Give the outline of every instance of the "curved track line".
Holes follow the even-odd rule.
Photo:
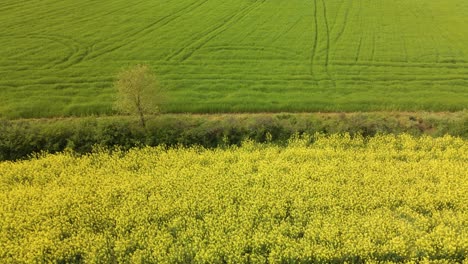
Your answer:
[[[275,54],[280,53],[289,57],[293,56],[299,59],[301,58],[300,54],[297,53],[291,50],[284,48],[277,47],[271,46],[260,46],[238,45],[230,45],[228,46],[210,46],[202,48],[200,49],[206,50],[210,50],[214,51],[219,50],[237,50],[242,51],[240,50],[250,51],[248,50],[255,51],[261,51],[265,52],[274,53]]]
[[[310,74],[315,80],[314,73],[314,62],[316,54],[318,43],[318,24],[317,13],[318,15],[317,8],[317,0],[315,0],[313,1],[314,11],[314,35],[314,44],[312,48],[311,54],[310,69]]]
[[[336,35],[334,39],[334,42],[337,43],[339,39],[340,39],[344,32],[345,31],[348,20],[349,15],[350,11],[352,8],[353,0],[345,0],[349,3],[348,5],[345,9],[344,14],[343,25]]]
[[[322,0],[322,7],[323,11],[324,21],[326,32],[326,45],[325,64],[325,70],[327,75],[330,79],[334,88],[336,88],[336,83],[334,79],[331,75],[329,69],[329,63],[330,47],[331,49],[330,42],[330,31],[327,14],[327,10],[325,2],[325,0]]]
[[[83,57],[87,54],[88,50],[87,48],[83,48],[83,45],[79,42],[72,38],[59,35],[46,34],[48,35],[39,35],[42,37],[47,38],[68,47],[72,51],[69,55],[53,65],[50,66],[49,69],[59,67],[63,68],[67,68],[81,61]]]
[[[134,38],[133,40],[128,40],[118,45],[103,49],[97,49],[98,53],[97,54],[89,55],[85,60],[94,59],[103,55],[114,51],[129,45],[135,42],[139,37],[144,36],[149,33],[153,31],[155,26],[159,25],[164,26],[175,20],[180,17],[188,10],[193,10],[199,7],[209,0],[203,0],[201,1],[196,1],[182,8],[175,12],[165,16],[150,24],[141,29],[135,31],[128,35],[123,35],[119,36],[118,35],[119,39],[123,39]],[[96,50],[95,48],[92,50]]]
[[[356,77],[350,76],[346,78],[337,78],[337,81],[345,82],[349,82],[388,83],[406,83],[429,82],[440,82],[444,83],[456,81],[454,82],[468,82],[468,78],[461,77],[459,78],[429,78],[415,79],[410,76],[407,78],[392,79],[388,79],[384,77],[377,78],[366,77],[362,79],[360,75],[356,75]],[[232,81],[244,81],[273,82],[278,83],[282,82],[295,81],[301,82],[308,81],[312,81],[306,78],[292,78],[277,79],[273,79],[268,77],[260,78],[252,77],[250,78],[245,76],[239,77],[233,77],[231,78],[224,76],[221,79],[219,76],[215,76],[210,78],[211,77],[177,78],[168,78],[167,81],[175,82],[192,81],[209,81],[218,82],[223,80]],[[329,81],[329,78],[318,78],[317,80],[313,81],[313,83],[321,81]],[[51,85],[49,84],[33,83],[36,85]],[[78,83],[79,84],[84,84],[88,82]],[[64,86],[68,83],[63,83]]]
[[[247,6],[237,13],[234,14],[227,19],[219,25],[211,29],[209,32],[195,40],[190,44],[184,47],[183,47],[167,57],[166,60],[172,60],[177,59],[180,61],[184,61],[190,58],[195,52],[201,48],[207,43],[225,31],[231,26],[244,18],[248,15],[255,9],[265,2],[265,0],[257,1],[252,4]]]
[[[0,4],[0,12],[3,11],[14,9],[19,8],[17,7],[22,7],[28,4],[25,2],[14,2],[12,3],[8,3]]]
[[[327,68],[329,63],[330,45],[330,33],[327,15],[327,9],[325,4],[325,0],[321,0],[322,4],[323,13],[324,21],[326,31],[326,46],[325,61],[325,65]]]
[[[447,69],[454,69],[458,70],[463,69],[468,69],[468,63],[462,63],[464,64],[459,63],[455,64],[449,63],[437,63],[435,62],[430,64],[428,63],[419,63],[409,62],[411,63],[399,62],[402,64],[399,64],[393,61],[375,61],[371,63],[367,62],[362,62],[354,63],[356,62],[338,61],[334,61],[334,64],[340,66],[354,66],[373,67],[377,67],[375,68],[381,67],[404,68],[408,67],[413,68],[441,69],[439,68]]]
[[[93,15],[87,15],[87,16],[75,21],[75,23],[81,23],[94,20],[94,19],[105,16],[109,16],[110,15],[126,9],[128,9],[128,3],[124,1],[125,2],[121,2],[119,6],[115,6],[115,4],[113,5],[114,9],[108,10],[106,11],[108,12],[100,13],[96,13]],[[149,2],[146,0],[142,0],[138,2],[134,1],[132,3],[132,7],[133,7]],[[135,16],[139,14],[134,14]]]
[[[304,17],[299,17],[292,25],[285,30],[272,40],[272,43],[277,41],[279,39],[284,35],[285,35],[291,31],[292,31],[292,29],[296,27],[303,18]]]
[[[334,31],[337,21],[337,19],[340,13],[343,6],[344,1],[340,1],[340,3],[337,10],[336,14],[333,21],[333,24],[330,29],[330,32]]]
[[[3,37],[13,37],[19,39],[40,39],[52,42],[53,43],[57,43],[63,46],[68,50],[68,54],[64,57],[53,61],[49,61],[40,67],[42,69],[51,69],[60,67],[65,68],[70,66],[74,64],[76,59],[79,59],[82,53],[86,52],[82,47],[81,43],[71,38],[59,35],[45,34],[46,35],[38,34],[32,34],[28,35],[22,36],[8,35]],[[35,45],[30,48],[37,48]],[[25,51],[30,53],[34,51],[32,51]]]
[[[356,53],[354,60],[355,62],[359,62],[359,59],[361,51],[362,43],[363,39],[362,34],[359,39],[359,40]]]
[[[46,20],[52,18],[62,17],[64,14],[68,14],[67,10],[74,9],[78,9],[82,8],[84,4],[80,1],[76,1],[72,3],[68,3],[68,5],[64,5],[61,1],[56,1],[59,2],[59,6],[54,6],[53,8],[49,5],[45,3],[45,7],[41,6],[42,7],[33,6],[30,2],[27,7],[21,9],[21,12],[15,12],[16,17],[20,17],[22,19],[19,21],[15,21],[18,23],[12,25],[10,29],[19,30],[25,26],[29,26],[37,21]],[[92,6],[95,2],[89,2],[88,5]],[[37,12],[31,12],[31,8],[32,9]]]
[[[359,2],[359,7],[357,15],[357,17],[359,20],[359,40],[355,57],[354,61],[357,62],[359,61],[361,54],[362,46],[363,38],[364,40],[363,34],[362,12],[362,4],[363,3]]]
[[[404,54],[404,61],[408,63],[409,62],[409,58],[407,46],[407,41],[403,30],[399,30],[402,46]],[[395,3],[394,7],[395,9],[393,10],[398,12],[396,13],[399,13],[394,16],[398,18],[398,23],[401,25],[403,25],[400,14],[401,12],[401,6],[400,6]],[[403,28],[405,28],[404,26]]]
[[[372,39],[372,43],[371,56],[371,60],[372,62],[375,61],[375,51],[376,47],[375,32],[373,32]]]

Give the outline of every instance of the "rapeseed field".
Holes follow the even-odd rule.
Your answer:
[[[449,263],[465,261],[468,248],[468,145],[466,140],[449,136],[438,138],[385,135],[367,138],[344,135],[292,137],[287,146],[246,142],[241,146],[212,149],[197,147],[146,147],[125,152],[100,150],[80,157],[70,152],[52,155],[43,155],[24,161],[0,163],[0,263],[286,263],[399,262],[430,262]]]

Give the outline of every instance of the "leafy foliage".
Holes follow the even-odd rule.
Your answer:
[[[115,103],[116,109],[122,112],[132,114],[139,116],[142,126],[145,127],[145,114],[155,113],[159,112],[159,108],[162,101],[162,95],[160,87],[158,86],[156,77],[147,65],[137,65],[128,69],[121,71],[118,76],[118,79],[115,83],[115,87],[117,91],[117,99]]]
[[[448,134],[468,139],[468,112],[458,112],[454,113],[376,113],[322,114],[318,113],[310,114],[249,114],[235,115],[231,114],[211,115],[164,115],[148,116],[146,129],[142,129],[136,118],[126,116],[73,118],[69,119],[25,120],[12,121],[0,120],[0,160],[10,160],[23,159],[37,152],[57,153],[66,149],[79,153],[89,153],[95,145],[107,148],[113,148],[117,146],[125,150],[138,146],[147,145],[151,146],[164,145],[171,146],[182,145],[186,146],[197,145],[210,148],[233,145],[240,145],[243,140],[248,138],[258,142],[271,142],[277,144],[283,144],[295,133],[313,134],[317,132],[329,134],[340,133],[348,133],[352,135],[373,136],[379,134],[397,134],[406,133],[415,136],[427,135],[438,137]]]

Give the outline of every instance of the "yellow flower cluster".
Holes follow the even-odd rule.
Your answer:
[[[28,161],[0,163],[0,263],[82,262],[91,263],[269,263],[390,262],[464,262],[468,251],[468,145],[466,140],[447,136],[440,138],[387,135],[367,138],[338,135],[326,136],[316,135],[309,137],[294,137],[284,146],[246,142],[242,146],[221,149],[148,147],[125,152],[119,151],[107,152],[102,150],[79,158],[72,153],[42,156]]]

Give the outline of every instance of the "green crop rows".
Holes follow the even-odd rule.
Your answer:
[[[236,0],[180,0],[176,1],[150,0],[55,1],[51,0],[2,0],[0,6],[0,116],[8,118],[112,113],[113,90],[112,83],[117,72],[123,67],[138,63],[148,63],[159,76],[161,85],[167,90],[168,98],[165,109],[170,112],[192,112],[313,111],[428,110],[434,111],[463,110],[468,103],[468,2],[463,0],[428,1],[424,0]]]

